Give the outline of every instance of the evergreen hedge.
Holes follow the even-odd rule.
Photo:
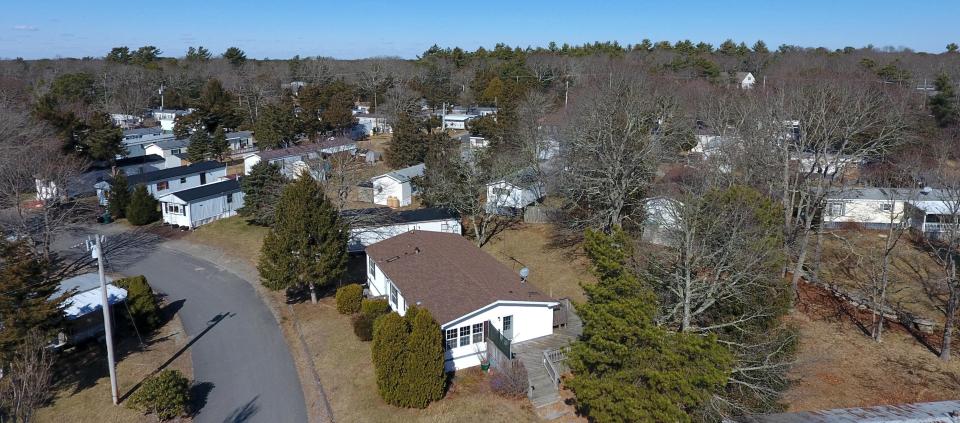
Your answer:
[[[363,288],[358,284],[348,284],[337,289],[335,297],[337,311],[342,314],[354,314],[360,312],[363,294]]]
[[[126,217],[129,223],[136,226],[142,226],[160,219],[159,202],[151,196],[144,185],[138,185],[134,191],[130,199],[126,209]]]
[[[365,315],[372,316],[374,320],[380,316],[389,313],[391,310],[388,301],[384,299],[362,299],[360,312]]]
[[[149,331],[160,327],[161,321],[160,308],[156,297],[152,289],[144,276],[138,276],[120,279],[113,282],[115,286],[125,289],[127,292],[126,304],[133,321],[139,331]]]
[[[438,400],[443,396],[446,379],[444,369],[444,346],[439,326],[428,311],[414,306],[409,308],[403,318],[393,311],[377,319],[374,325],[372,353],[379,393],[386,403],[401,407],[424,408],[431,402]]]

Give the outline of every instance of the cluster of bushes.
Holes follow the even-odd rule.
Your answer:
[[[526,396],[529,384],[527,371],[523,363],[516,359],[512,359],[504,366],[495,370],[490,379],[490,383],[491,389],[499,395],[511,398],[521,398]]]
[[[162,322],[158,300],[151,287],[144,276],[138,276],[120,279],[113,282],[114,285],[127,291],[126,303],[131,321],[139,331],[150,331],[159,328]]]
[[[361,305],[360,313],[353,317],[353,326],[354,332],[361,341],[371,341],[373,336],[373,330],[375,321],[380,317],[387,314],[391,311],[388,302],[384,299],[363,299]]]
[[[354,314],[360,311],[363,292],[362,287],[358,284],[348,284],[337,289],[335,296],[337,311],[341,314]]]
[[[164,370],[144,381],[142,385],[132,396],[129,403],[132,408],[142,411],[147,414],[154,414],[161,422],[186,415],[189,411],[190,395],[190,382],[179,370]]]
[[[349,284],[338,289],[336,293],[336,307],[339,313],[347,315],[353,315],[352,322],[354,332],[361,341],[371,341],[373,336],[374,322],[380,317],[390,312],[390,307],[387,301],[383,299],[366,299],[362,298],[363,290],[361,286],[357,284]]]
[[[126,217],[130,224],[139,226],[154,222],[162,216],[159,210],[159,202],[151,196],[144,185],[138,185],[131,194],[126,177],[121,171],[115,178],[109,195],[108,210],[112,218],[117,219]]]
[[[413,306],[408,309],[404,317],[394,312],[379,317],[374,324],[372,354],[379,394],[387,403],[401,407],[424,408],[431,402],[440,399],[444,393],[446,377],[444,370],[444,351],[443,342],[439,326],[427,310]]]

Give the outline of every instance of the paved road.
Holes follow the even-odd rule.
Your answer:
[[[170,304],[182,300],[179,314],[188,335],[196,339],[190,348],[195,380],[209,389],[205,402],[194,420],[199,423],[216,422],[306,422],[307,416],[303,394],[294,363],[276,320],[248,282],[210,262],[159,243],[130,261],[115,260],[111,270],[128,275],[144,274],[154,288],[167,294]]]

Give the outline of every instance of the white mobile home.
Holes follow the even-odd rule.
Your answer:
[[[429,208],[401,211],[395,211],[389,208],[379,208],[356,209],[342,210],[341,217],[350,225],[350,234],[348,244],[348,251],[353,252],[363,251],[367,246],[413,230],[429,231],[446,233],[463,234],[459,218],[455,212],[441,208]]]
[[[165,109],[161,108],[159,109],[153,109],[149,111],[149,115],[159,123],[161,128],[165,131],[172,132],[175,125],[175,121],[177,117],[189,115],[194,109],[183,110],[173,109]]]
[[[235,215],[237,211],[244,203],[244,196],[238,180],[226,180],[166,195],[160,198],[163,220],[165,224],[191,229],[213,221]]]
[[[394,208],[407,206],[411,204],[413,195],[416,194],[416,190],[412,183],[412,179],[424,174],[425,164],[418,164],[371,178],[371,183],[373,187],[373,201],[375,204],[386,205]]]
[[[908,217],[905,213],[905,204],[919,195],[918,190],[898,188],[853,188],[832,193],[827,196],[823,216],[823,227],[828,228],[837,228],[847,224],[857,224],[869,229],[888,229],[891,224],[898,225],[905,224]]]
[[[175,136],[172,132],[163,130],[161,127],[139,128],[123,130],[122,143],[127,151],[126,157],[134,157],[146,154],[146,149],[149,145],[166,141],[174,140]]]
[[[467,123],[471,120],[477,117],[477,115],[463,114],[449,114],[442,117],[442,125],[443,129],[454,129],[463,130],[467,128]]]
[[[226,177],[227,168],[224,164],[214,161],[205,161],[188,165],[165,169],[136,175],[128,176],[128,184],[131,189],[136,186],[142,184],[146,186],[148,192],[154,197],[158,199],[164,195],[216,182]]]
[[[532,168],[527,168],[505,178],[487,184],[486,201],[486,209],[490,212],[510,215],[518,213],[528,206],[542,199],[545,194],[545,184],[541,182]]]
[[[487,339],[495,334],[501,334],[513,343],[525,341],[553,334],[554,309],[560,304],[530,285],[513,271],[460,235],[425,231],[410,231],[369,246],[366,251],[368,260],[367,278],[370,295],[385,297],[393,310],[403,315],[412,304],[427,309],[440,325],[445,343],[445,366],[448,372],[480,365],[481,356],[486,355]]]
[[[931,239],[945,239],[960,236],[960,197],[960,193],[950,190],[923,188],[916,197],[908,201],[905,207],[905,212],[909,218],[909,223],[914,230]]]
[[[244,157],[244,166],[245,174],[249,175],[253,167],[262,161],[266,161],[279,167],[283,175],[288,178],[293,179],[304,169],[308,169],[315,179],[323,181],[325,174],[322,163],[327,155],[343,152],[351,152],[357,149],[356,141],[343,137],[332,137],[326,140],[315,143],[306,143],[282,149],[265,150],[250,154]]]

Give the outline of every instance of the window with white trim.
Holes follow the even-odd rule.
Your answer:
[[[827,214],[831,216],[844,216],[844,203],[841,201],[832,201],[827,203]]]
[[[395,286],[391,284],[390,287],[390,292],[389,297],[390,303],[393,307],[395,310],[398,306],[398,291]]]
[[[893,204],[889,202],[884,202],[880,203],[880,210],[883,212],[889,212],[893,210]]]
[[[478,323],[473,325],[472,335],[473,339],[472,338],[473,343],[479,343],[483,342],[483,323]]]
[[[461,326],[459,329],[459,346],[463,347],[469,345],[471,340],[470,336],[471,332],[471,328],[468,324],[467,326]]]
[[[446,349],[452,349],[457,347],[457,336],[458,330],[456,328],[446,330],[445,341]]]
[[[376,267],[374,259],[370,256],[368,256],[368,273],[372,279],[376,279]]]

